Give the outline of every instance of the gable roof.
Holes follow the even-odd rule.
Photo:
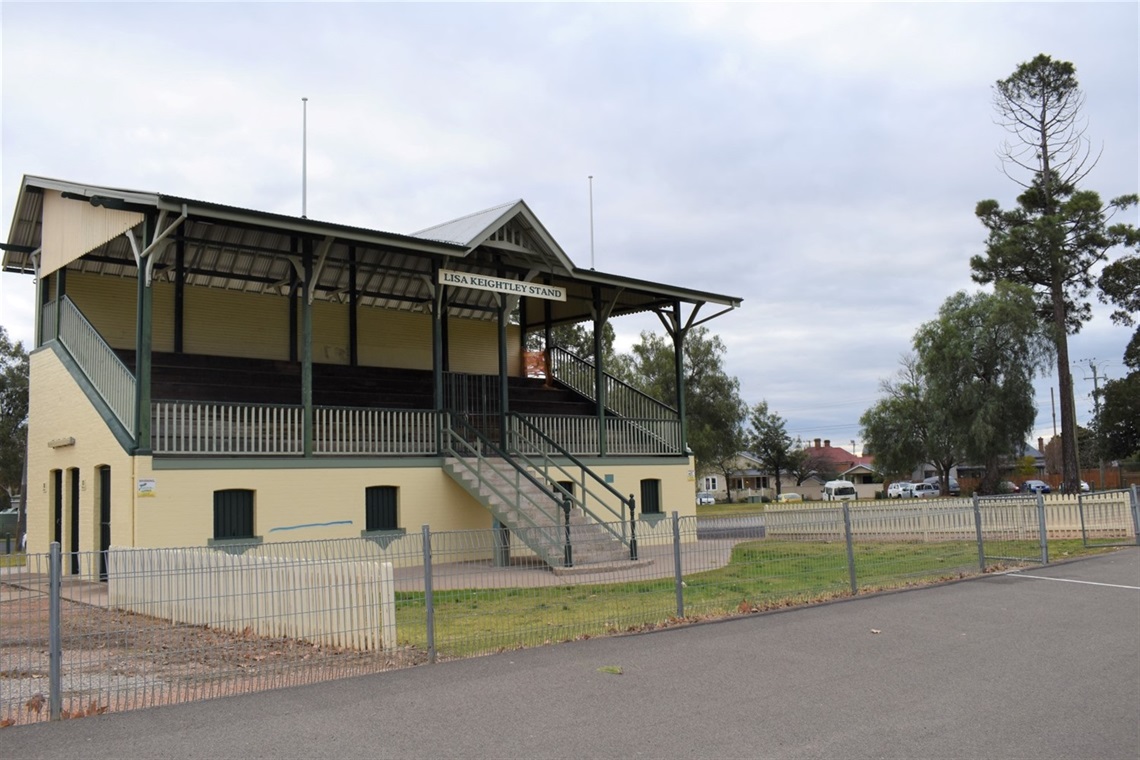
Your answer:
[[[570,259],[541,223],[525,201],[519,199],[427,228],[411,235],[418,238],[461,245],[471,251],[482,245],[492,246],[500,251],[511,264],[520,267],[528,267],[568,274],[576,268]]]

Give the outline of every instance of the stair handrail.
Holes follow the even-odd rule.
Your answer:
[[[552,543],[561,547],[561,539],[558,533],[562,516],[558,514],[557,505],[562,504],[565,494],[560,488],[558,493],[553,489],[539,480],[467,421],[453,413],[443,413],[441,444],[442,450],[453,455],[467,470],[475,475],[490,489],[505,502],[509,503],[511,499],[510,495],[504,493],[492,483],[485,482],[477,469],[474,468],[466,461],[470,455],[480,462],[486,459],[485,454],[456,432],[455,427],[460,426],[473,435],[482,447],[488,449],[508,463],[516,471],[516,493],[520,498],[525,494],[517,485],[517,479],[521,476],[530,481],[545,495],[549,496],[557,511],[553,514],[532,498],[526,497],[541,513],[552,520],[552,525],[538,525],[525,512],[519,511],[519,517],[529,523],[534,529],[545,532],[553,527],[555,537]],[[471,452],[466,456],[455,447],[456,440],[462,445],[463,450]]]
[[[64,295],[60,301],[59,342],[73,359],[94,390],[103,400],[120,423],[133,434],[135,422],[135,388],[137,381],[135,375],[120,359],[78,307],[68,296]]]
[[[628,392],[646,404],[646,408],[658,410],[658,415],[649,415],[631,414],[629,410],[616,408],[609,403],[617,396],[607,392],[607,408],[621,416],[672,419],[679,417],[678,410],[608,373],[603,372],[608,391],[613,387]],[[593,373],[596,369],[595,364],[559,346],[552,346],[548,348],[551,353],[551,376],[586,397],[596,401],[597,394],[592,384],[574,383],[573,378],[558,371],[561,363],[568,363],[572,365],[580,365],[588,369]]]
[[[624,544],[628,545],[629,541],[625,533],[628,519],[634,517],[635,505],[631,497],[625,496],[553,439],[519,413],[511,412],[507,417],[517,422],[517,426],[508,426],[508,436],[521,437],[520,427],[537,436],[545,445],[538,452],[542,460],[541,464],[535,462],[533,456],[518,445],[508,447],[512,454],[543,474],[548,482],[555,483],[561,493],[569,497],[576,506]],[[616,510],[587,487],[584,480],[579,481],[572,472],[553,458],[547,449],[552,449],[559,456],[571,462],[583,475],[587,476],[616,498],[621,505],[621,511]],[[603,519],[591,509],[586,499],[587,495],[603,506],[623,526],[620,533],[613,528],[610,521]],[[557,485],[557,479],[551,476],[551,469],[563,474],[566,480],[582,483],[583,496],[579,497]]]

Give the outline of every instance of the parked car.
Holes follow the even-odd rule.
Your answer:
[[[914,484],[912,491],[913,498],[936,497],[941,495],[939,485],[930,483],[924,482],[922,483]]]
[[[997,489],[999,494],[1015,494],[1019,492],[1018,486],[1012,482],[1007,480],[1000,482]]]
[[[700,492],[697,494],[696,501],[697,505],[711,505],[716,503],[714,495],[709,492]]]
[[[951,477],[948,484],[950,495],[956,496],[960,495],[960,488],[958,482],[955,478]],[[940,479],[936,476],[925,478],[924,482],[932,484],[940,488]]]
[[[801,494],[793,492],[787,492],[779,494],[778,501],[782,503],[786,502],[802,502],[803,499]]]
[[[854,483],[844,480],[833,480],[825,483],[821,496],[822,500],[827,501],[853,501],[858,499],[858,495]]]
[[[1079,491],[1081,493],[1088,493],[1092,490],[1088,482],[1081,480],[1078,485]],[[1065,483],[1062,483],[1059,490],[1063,493],[1067,493]]]
[[[1041,480],[1034,479],[1025,481],[1021,488],[1021,493],[1039,493],[1046,494],[1051,493],[1051,488],[1048,484]]]
[[[887,490],[887,498],[901,498],[910,497],[912,494],[913,483],[904,481],[891,483]]]

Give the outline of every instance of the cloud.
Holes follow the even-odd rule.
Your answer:
[[[8,218],[23,173],[170,193],[279,213],[301,212],[301,96],[308,97],[308,213],[314,218],[406,233],[512,199],[524,197],[575,262],[590,265],[589,175],[593,175],[596,266],[601,270],[744,297],[744,308],[708,323],[728,346],[727,362],[751,404],[764,398],[804,437],[858,438],[858,415],[877,398],[879,379],[892,376],[915,331],[956,290],[973,289],[967,259],[983,250],[984,234],[972,211],[982,197],[1012,203],[1018,188],[1000,173],[996,151],[1005,134],[992,120],[991,85],[1043,50],[1075,63],[1085,91],[1090,140],[1105,153],[1086,184],[1108,197],[1137,191],[1137,8],[1135,4],[339,4],[5,4],[3,8],[3,214]],[[1072,342],[1073,357],[1118,361],[1128,337],[1098,304],[1095,319]],[[18,337],[30,340],[33,295],[29,278],[1,276],[0,321]],[[656,318],[644,316],[617,319],[619,341],[629,344],[641,330],[661,330]],[[1049,428],[1048,378],[1038,383],[1039,428]],[[1084,422],[1092,412],[1078,377],[1078,414]]]

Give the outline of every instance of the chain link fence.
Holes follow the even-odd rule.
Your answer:
[[[1140,514],[1135,489],[1101,494],[1071,516],[1047,509],[1040,498],[943,500],[922,505],[863,505],[775,511],[722,521],[643,514],[635,560],[552,569],[527,550],[524,536],[502,530],[432,532],[338,540],[161,549],[112,549],[105,553],[68,553],[55,544],[49,554],[27,554],[21,564],[0,568],[0,725],[97,714],[302,684],[563,641],[643,630],[939,581],[1101,549],[1099,544],[1136,545]]]

